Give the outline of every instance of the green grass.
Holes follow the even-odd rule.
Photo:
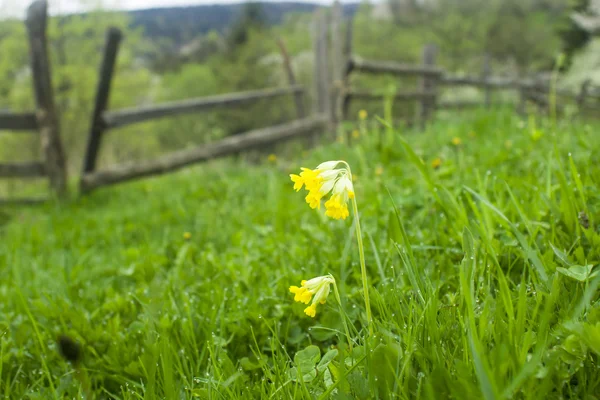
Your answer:
[[[233,159],[213,162],[176,174],[103,189],[68,204],[0,211],[0,399],[74,399],[85,391],[78,377],[89,380],[95,398],[133,399],[328,398],[343,399],[442,398],[597,399],[600,392],[600,307],[598,294],[600,253],[600,126],[561,120],[556,127],[538,119],[534,135],[526,119],[501,111],[441,117],[424,132],[392,129],[370,119],[350,146],[340,143],[321,147],[302,157],[280,156],[276,164],[246,165]],[[364,238],[375,334],[368,337],[358,256],[352,220],[334,221],[307,207],[302,194],[294,193],[288,174],[333,159],[345,159],[352,167]],[[332,295],[313,320],[303,314],[303,305],[294,302],[288,286],[328,272],[336,278],[354,346],[350,353],[338,307]],[[56,339],[63,333],[82,344],[83,358],[78,369],[60,357]],[[430,166],[436,157],[443,159],[438,170]],[[463,141],[458,147],[450,142],[455,136]]]

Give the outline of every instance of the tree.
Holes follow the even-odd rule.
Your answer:
[[[239,46],[247,42],[248,40],[250,30],[261,30],[267,26],[266,18],[261,4],[252,2],[245,3],[240,17],[234,24],[228,36],[228,43],[229,47],[232,52]]]

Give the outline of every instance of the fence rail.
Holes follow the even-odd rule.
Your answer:
[[[46,172],[44,164],[39,162],[32,162],[26,163],[0,163],[0,177],[18,177],[23,178],[42,177],[46,176]]]
[[[279,42],[290,86],[210,96],[149,106],[117,110],[107,110],[112,79],[122,35],[120,31],[113,28],[107,32],[104,54],[100,68],[100,77],[96,93],[96,100],[90,128],[84,166],[80,181],[80,189],[84,194],[100,187],[152,175],[161,174],[179,169],[192,164],[272,144],[282,140],[311,134],[318,129],[325,129],[328,118],[316,112],[313,116],[304,117],[303,97],[306,90],[300,85],[295,84],[295,79],[283,42]],[[257,101],[277,98],[282,96],[292,96],[296,107],[297,119],[288,123],[255,130],[227,137],[221,140],[189,149],[176,151],[151,160],[119,165],[100,171],[95,170],[102,137],[107,130],[151,120],[218,108],[228,108],[255,103]]]
[[[82,179],[81,184],[82,190],[87,192],[102,186],[113,184],[147,176],[161,174],[179,169],[192,164],[216,158],[235,154],[241,151],[252,149],[300,136],[311,134],[315,130],[324,129],[329,119],[323,114],[300,120],[293,121],[289,123],[251,131],[242,134],[230,136],[218,141],[191,149],[177,151],[154,160],[118,165],[106,170],[85,174]]]
[[[5,130],[22,131],[26,133],[38,133],[34,131],[38,130],[38,124],[36,116],[34,112],[22,113],[15,113],[3,111],[0,111],[0,130]]]
[[[391,61],[379,61],[367,60],[356,57],[350,59],[347,69],[347,72],[359,72],[375,74],[413,75],[426,76],[441,76],[444,71],[438,68],[404,64]]]
[[[305,91],[301,85],[296,86],[235,93],[199,98],[161,104],[140,108],[132,108],[106,112],[103,117],[105,123],[106,129],[111,129],[145,121],[155,119],[200,111],[204,111],[220,107],[225,107],[236,106],[253,103],[258,100],[267,99],[292,94],[301,94]]]
[[[392,94],[388,94],[370,91],[349,90],[346,94],[347,98],[351,100],[359,99],[368,100],[380,100],[391,97],[396,100],[404,101],[419,100],[426,98],[434,98],[437,94],[432,91],[419,91],[397,92]]]
[[[48,199],[44,197],[33,198],[29,198],[25,197],[26,198],[8,199],[4,198],[0,198],[0,206],[12,206],[33,205],[39,205],[45,203]]]

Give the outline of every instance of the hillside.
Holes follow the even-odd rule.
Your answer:
[[[198,36],[213,30],[223,33],[239,17],[244,7],[244,3],[238,4],[210,5],[203,5],[184,7],[158,8],[130,11],[129,14],[132,19],[132,27],[142,27],[147,38],[162,38],[166,37],[173,40],[176,45],[181,45]],[[272,2],[259,2],[268,23],[273,24],[279,24],[284,20],[285,16],[291,13],[307,13],[311,12],[320,5],[314,3],[284,2],[280,3]],[[359,4],[343,4],[344,15],[352,15],[358,10]]]

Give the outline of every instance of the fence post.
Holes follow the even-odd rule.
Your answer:
[[[105,122],[103,118],[103,114],[107,107],[110,92],[112,77],[113,77],[119,45],[123,35],[119,29],[113,27],[108,29],[106,36],[106,42],[97,87],[94,107],[85,156],[83,170],[83,175],[94,171],[101,139],[105,128]]]
[[[328,72],[328,52],[327,41],[326,16],[324,8],[320,8],[315,12],[314,23],[314,50],[315,54],[314,73],[314,80],[316,96],[316,101],[314,105],[316,113],[322,113],[330,118],[331,114],[331,107]]]
[[[292,67],[290,58],[285,45],[281,38],[276,40],[282,56],[284,69],[288,78],[289,86],[296,86],[296,79]],[[298,92],[294,94],[294,100],[298,119],[301,119],[305,117],[305,114],[303,100],[303,94]]]
[[[490,57],[489,53],[485,53],[483,58],[482,79],[484,83],[484,96],[485,96],[484,100],[485,108],[488,109],[491,107],[491,87],[489,83],[491,72]]]
[[[347,118],[349,107],[349,97],[347,94],[349,83],[349,77],[351,70],[352,49],[353,37],[353,18],[351,17],[347,20],[347,24],[345,34],[345,39],[343,45],[342,85],[342,90],[339,99],[339,111],[340,115],[339,118],[341,122]]]
[[[588,93],[590,84],[591,84],[591,80],[590,79],[586,79],[582,84],[580,88],[580,92],[577,97],[576,100],[578,108],[580,109],[584,106],[586,97]]]
[[[437,94],[434,97],[424,96],[421,102],[420,111],[420,118],[421,127],[424,128],[427,121],[430,117],[435,108],[437,98]],[[423,66],[428,67],[435,67],[435,63],[437,51],[436,45],[428,44],[423,49]],[[425,73],[422,78],[421,88],[424,93],[437,93],[436,77]]]
[[[333,3],[331,18],[332,18],[331,27],[331,43],[332,51],[333,89],[331,94],[332,102],[332,120],[334,123],[334,134],[341,123],[340,102],[343,101],[341,94],[344,92],[344,83],[345,67],[343,50],[342,45],[342,8],[339,0],[337,0]]]
[[[54,100],[50,64],[48,54],[46,32],[48,18],[47,13],[47,0],[38,0],[31,4],[27,10],[26,25],[28,33],[30,49],[30,61],[36,105],[36,117],[39,125],[42,151],[44,159],[46,172],[48,176],[52,190],[60,197],[64,197],[67,192],[67,173],[65,153],[60,136],[60,124]]]

